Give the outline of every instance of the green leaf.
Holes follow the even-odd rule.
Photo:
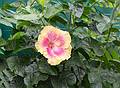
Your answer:
[[[4,55],[4,50],[0,48],[0,54]]]
[[[37,0],[39,4],[43,6],[44,8],[45,1],[48,1],[46,0]]]
[[[74,73],[70,73],[69,71],[65,73],[65,77],[67,82],[67,84],[72,86],[72,85],[76,84],[77,80],[75,74]]]
[[[108,60],[112,60],[112,58],[109,52],[109,50],[108,52],[105,48],[104,51],[105,55]]]
[[[0,39],[2,36],[2,30],[0,28]]]
[[[41,58],[39,62],[39,69],[41,73],[45,73],[51,75],[57,75],[57,73],[56,69],[53,68],[55,67],[51,67],[47,62],[45,59],[46,58]]]
[[[64,81],[66,80],[58,77],[54,77],[54,79],[53,77],[51,81],[53,88],[69,88],[66,81]]]
[[[18,20],[24,20],[28,21],[39,20],[40,18],[41,16],[42,18],[42,15],[30,14],[17,14],[19,15],[14,15],[14,18]],[[39,16],[40,16],[40,17],[39,18]]]
[[[39,81],[38,85],[37,83],[37,88],[53,88],[52,84],[51,83],[50,78],[49,80],[43,81]]]
[[[116,82],[114,83],[113,84],[113,88],[120,88],[120,82]]]
[[[10,83],[10,88],[26,88],[26,85],[24,83],[23,77],[19,76],[15,76],[11,82]]]
[[[1,19],[0,17],[0,23],[2,24],[13,28],[13,25],[8,21],[4,19]]]
[[[113,42],[116,46],[120,46],[120,41],[118,40],[114,40]]]
[[[115,59],[120,60],[119,57],[119,55],[117,51],[116,50],[112,50],[112,53],[111,54],[114,60]]]
[[[53,87],[54,88],[70,88],[67,86],[72,86],[76,84],[77,80],[75,74],[68,70],[64,71],[59,75],[61,76],[58,77],[53,77],[51,80]]]
[[[40,5],[42,5],[42,7],[45,7],[50,0],[37,0]]]
[[[110,28],[110,18],[106,16],[102,15],[104,16],[102,16],[103,18],[97,26],[98,31],[102,34],[104,32]]]
[[[90,88],[90,83],[88,79],[88,74],[85,74],[85,75],[82,81],[82,86],[83,84],[84,88]]]
[[[3,84],[0,82],[0,88],[5,88]]]
[[[113,83],[119,83],[120,81],[119,80],[120,74],[118,73],[114,73],[116,72],[107,69],[103,69],[99,67],[100,68],[93,68],[89,69],[91,70],[89,74],[87,75],[90,77],[88,77],[91,84],[91,88],[115,88],[111,85],[115,85],[117,86],[119,85]]]
[[[102,48],[98,46],[94,46],[93,49],[96,55],[99,56],[103,56],[104,54],[104,52]]]
[[[56,5],[51,5],[46,8],[45,11],[44,17],[46,18],[50,18],[57,14],[58,13],[62,11],[63,11],[63,9],[62,5],[58,4],[54,4]]]
[[[38,65],[34,62],[35,63],[31,64],[25,68],[26,75],[24,79],[24,81],[27,86],[27,88],[32,88],[33,85],[38,84],[39,81],[44,81],[48,79],[48,75],[44,74],[40,72],[39,71]]]
[[[14,40],[19,39],[24,36],[27,35],[23,32],[19,32],[15,33],[11,38],[8,39],[10,40]]]
[[[16,49],[10,54],[12,55],[16,55],[20,57],[32,57],[30,58],[35,57],[37,57],[35,56],[39,54],[35,51],[35,49],[31,47],[21,47],[23,48]]]
[[[5,88],[9,88],[10,86],[9,81],[8,83],[9,80],[7,76],[2,72],[0,72],[0,79],[3,79],[1,81]]]
[[[27,58],[18,58],[17,56],[13,56],[8,58],[7,59],[7,63],[10,70],[16,74],[22,76],[24,75],[25,69],[24,71],[25,66],[29,61],[29,59]]]
[[[0,24],[0,29],[2,29],[2,38],[6,39],[7,40],[10,36],[13,31],[13,28],[10,27],[2,24]]]
[[[7,44],[7,42],[2,38],[0,38],[0,46],[3,46]]]
[[[81,53],[77,52],[74,51],[74,52],[71,57],[66,63],[67,68],[71,66],[82,66],[83,64],[83,59],[85,59],[85,58]]]
[[[9,79],[6,80],[12,81],[14,77],[12,72],[10,70],[6,69],[3,70],[4,75]]]
[[[7,68],[7,64],[5,60],[4,59],[0,59],[0,72],[1,72],[5,69]]]
[[[103,7],[97,6],[95,7],[96,11],[100,14],[103,14],[109,16],[113,13],[112,12],[113,8],[107,7]]]

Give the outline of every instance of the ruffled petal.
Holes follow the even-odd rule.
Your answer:
[[[61,63],[63,61],[59,58],[49,58],[48,61],[49,64],[52,65],[57,65]]]
[[[59,56],[64,54],[64,49],[63,48],[55,47],[54,46],[53,51],[55,55],[55,56]]]

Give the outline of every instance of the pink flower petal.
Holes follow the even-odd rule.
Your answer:
[[[63,46],[65,42],[64,43],[64,39],[63,36],[58,36],[56,39],[56,41],[54,41],[54,44],[59,47]]]
[[[47,48],[47,52],[50,57],[53,57],[54,55],[53,50],[51,48]]]
[[[56,56],[60,56],[60,55],[64,54],[64,49],[63,48],[55,47],[54,46],[53,51]]]
[[[49,39],[48,38],[44,38],[42,44],[43,47],[48,47],[49,43]]]
[[[57,35],[57,34],[53,32],[49,32],[48,35],[48,37],[50,41],[54,41],[56,39]]]

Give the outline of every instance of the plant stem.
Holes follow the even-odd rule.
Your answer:
[[[34,1],[30,4],[30,7],[33,5],[36,0],[32,0]]]
[[[114,6],[110,19],[110,23],[109,21],[110,27],[109,28],[113,27],[112,26],[112,21],[114,20],[115,14],[116,11],[119,5],[118,3],[115,8]],[[110,28],[108,34],[107,38],[107,42],[108,42],[110,37],[111,31],[111,30]]]
[[[68,27],[70,33],[71,30],[71,18],[72,12],[70,10],[70,15]]]

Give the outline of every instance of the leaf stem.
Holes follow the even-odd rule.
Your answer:
[[[112,21],[114,20],[115,14],[116,11],[119,5],[118,3],[116,6],[117,7],[114,7],[111,15],[109,25],[110,23],[110,28],[113,26],[112,25]],[[111,31],[112,30],[110,29],[109,30],[107,38],[107,42],[108,42],[110,37]]]
[[[30,7],[33,5],[36,0],[32,0],[34,1],[30,4]]]

